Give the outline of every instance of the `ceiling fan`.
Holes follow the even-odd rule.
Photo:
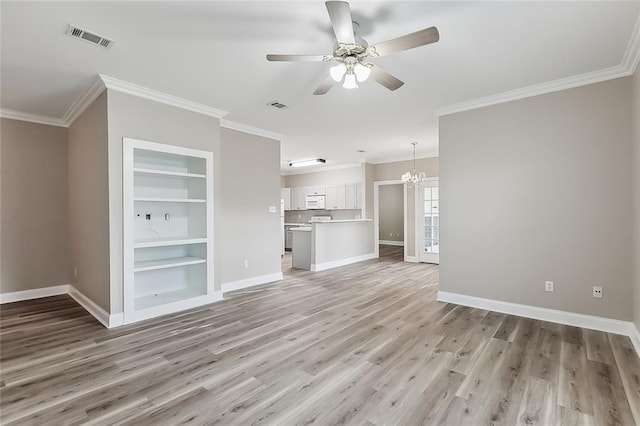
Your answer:
[[[367,60],[371,58],[379,57],[437,42],[440,34],[435,26],[370,46],[357,34],[358,24],[352,21],[349,3],[342,1],[326,1],[326,6],[337,41],[337,44],[331,55],[300,55],[266,54],[267,61],[310,62],[338,61],[337,65],[331,68],[329,77],[314,91],[314,95],[322,95],[327,93],[335,84],[344,80],[343,87],[348,89],[357,88],[357,82],[364,82],[369,76],[388,89],[393,91],[401,87],[405,83]]]

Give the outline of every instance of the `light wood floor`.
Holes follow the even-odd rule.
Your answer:
[[[285,281],[231,294],[226,301],[180,314],[107,331],[65,295],[1,306],[1,424],[227,424],[238,425],[261,424],[285,425],[302,424],[410,425],[425,424],[474,425],[494,424],[565,425],[632,425],[640,421],[640,360],[625,337],[436,302],[438,266],[403,262],[400,247],[383,247],[382,258],[320,273],[286,270]]]

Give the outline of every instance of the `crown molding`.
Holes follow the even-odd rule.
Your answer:
[[[434,113],[439,117],[451,114],[516,100],[573,88],[632,75],[635,71],[640,61],[640,15],[637,19],[624,55],[620,65],[543,83],[470,100],[435,109]]]
[[[286,170],[281,170],[281,176],[300,175],[300,174],[317,173],[342,169],[362,167],[365,162],[350,162],[352,163],[347,163],[331,165],[327,166],[325,165],[311,166],[308,168],[296,168],[294,171],[289,168]],[[287,162],[287,167],[289,167]]]
[[[235,130],[240,132],[247,133],[255,135],[272,139],[281,140],[284,136],[281,134],[262,129],[222,118],[220,121],[220,126],[231,130]]]
[[[522,99],[577,87],[595,83],[627,76],[631,74],[624,66],[616,66],[583,74],[530,86],[458,103],[434,110],[434,113],[439,117],[451,114]]]
[[[113,78],[102,74],[98,74],[107,89],[113,90],[162,103],[216,118],[221,118],[229,112],[202,104],[154,90],[131,83]]]
[[[626,50],[623,58],[622,65],[624,67],[629,71],[629,75],[634,74],[640,62],[640,15],[637,20],[629,43]]]
[[[66,123],[62,119],[54,118],[46,116],[39,115],[26,113],[18,111],[7,109],[0,109],[0,117],[10,119],[29,122],[40,124],[49,125],[60,127],[68,127]]]
[[[75,99],[62,118],[62,120],[65,124],[66,127],[71,126],[76,119],[89,107],[106,88],[102,79],[98,76],[91,86],[86,89],[79,97]]]
[[[398,162],[407,161],[413,161],[413,155],[409,155],[407,156],[395,157],[383,158],[385,157],[371,159],[367,160],[368,163],[375,164],[381,164]],[[416,155],[416,160],[432,158],[439,156],[439,153],[436,149],[435,151],[431,151],[424,153],[420,155]]]

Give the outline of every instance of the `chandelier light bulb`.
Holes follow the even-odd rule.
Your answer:
[[[351,89],[358,88],[358,87],[355,74],[351,73],[345,76],[344,85],[343,83],[343,88],[347,89]]]
[[[343,63],[339,63],[339,64],[330,68],[330,75],[333,80],[337,82],[340,82],[344,76],[347,70],[345,64]]]
[[[362,82],[366,81],[369,77],[371,72],[370,68],[366,66],[359,63],[357,63],[354,68],[354,72],[356,76],[358,82]]]

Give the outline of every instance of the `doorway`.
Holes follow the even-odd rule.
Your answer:
[[[418,192],[418,206],[417,206],[419,222],[418,232],[419,250],[419,262],[439,264],[439,191],[438,178],[432,178],[423,182],[422,188]]]
[[[406,261],[407,253],[407,193],[405,185],[399,180],[390,180],[374,182],[374,240],[376,257],[380,257],[380,244],[387,246],[402,247],[403,255]]]

